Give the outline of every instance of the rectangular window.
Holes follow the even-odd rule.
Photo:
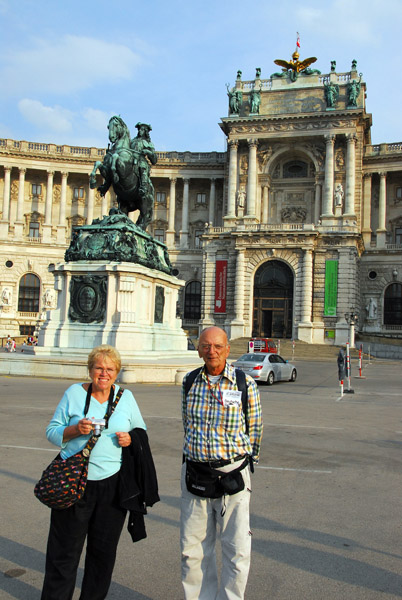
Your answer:
[[[399,201],[400,200],[402,199],[402,187],[397,187],[396,190],[396,197]]]
[[[29,227],[29,237],[32,238],[39,238],[39,232],[40,226],[38,222],[30,222]]]
[[[202,248],[202,242],[201,237],[203,234],[204,233],[203,230],[195,230],[194,238],[195,248]]]
[[[156,203],[166,203],[166,193],[164,192],[157,192],[156,195]]]
[[[196,200],[197,204],[206,204],[206,194],[204,193],[197,193],[197,195]]]
[[[84,188],[82,187],[75,187],[74,190],[74,199],[76,200],[85,198],[84,197]]]
[[[163,229],[155,229],[154,232],[154,237],[157,241],[164,242],[165,240],[165,233]]]
[[[402,245],[402,228],[396,228],[395,231],[395,243],[401,245]]]
[[[42,185],[40,184],[32,184],[32,195],[35,196],[41,196],[42,192]]]

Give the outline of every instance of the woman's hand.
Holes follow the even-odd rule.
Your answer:
[[[116,437],[117,435],[118,442],[121,447],[126,447],[130,445],[131,443],[131,438],[129,433],[125,432],[116,432]]]
[[[86,435],[90,434],[93,428],[92,422],[90,419],[84,418],[77,423],[78,436],[79,435]]]
[[[92,430],[92,423],[90,419],[82,418],[78,423],[74,425],[68,426],[64,429],[63,436],[63,442],[66,442],[77,437],[81,435],[89,435]]]

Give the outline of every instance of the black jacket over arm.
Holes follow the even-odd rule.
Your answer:
[[[119,495],[119,505],[129,511],[128,530],[134,542],[144,539],[146,535],[144,516],[147,512],[146,506],[150,506],[159,501],[157,476],[146,430],[140,428],[136,428],[130,431],[131,444],[122,449],[122,463],[120,472]]]

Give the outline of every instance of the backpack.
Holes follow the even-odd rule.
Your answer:
[[[235,369],[236,381],[238,390],[242,392],[242,408],[245,420],[246,428],[246,432],[248,436],[249,430],[248,417],[248,397],[247,392],[246,377],[244,372],[238,369]],[[188,374],[185,382],[184,389],[186,398],[196,378],[199,374],[203,367],[199,367]]]

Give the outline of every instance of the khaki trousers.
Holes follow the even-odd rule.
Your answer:
[[[185,600],[243,600],[249,571],[251,550],[251,535],[249,521],[249,510],[251,491],[249,466],[241,472],[245,483],[244,490],[231,496],[227,495],[217,499],[201,498],[188,492],[185,481],[185,462],[182,467],[181,487],[182,491],[181,504],[181,569]],[[217,535],[220,539],[222,551],[222,568],[219,586],[216,564],[216,552],[215,547]],[[237,465],[229,465],[220,470],[225,471],[238,467]]]

